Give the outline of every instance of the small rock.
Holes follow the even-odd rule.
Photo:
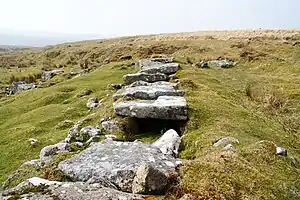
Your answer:
[[[47,71],[43,72],[42,77],[42,81],[44,82],[50,79],[56,75],[60,73],[62,73],[65,71],[60,69],[59,69],[55,69],[51,71]]]
[[[114,140],[118,137],[115,135],[109,134],[104,136],[107,138],[105,139],[110,140]]]
[[[226,137],[224,138],[223,138],[219,140],[213,144],[214,147],[223,146],[225,146],[230,143],[234,143],[239,144],[239,140],[235,138],[231,137]]]
[[[30,138],[29,140],[31,145],[34,146],[38,143],[38,140],[34,138]]]
[[[204,61],[199,62],[195,63],[195,67],[196,66],[199,68],[209,68],[209,63]]]
[[[89,138],[92,137],[99,135],[100,135],[101,131],[98,127],[91,126],[87,126],[85,127],[80,130],[81,135]]]
[[[136,194],[163,194],[165,191],[167,187],[168,183],[168,179],[164,173],[156,169],[155,169],[150,165],[141,165],[137,170],[136,174],[133,181],[132,188],[132,192]]]
[[[276,145],[276,155],[288,156],[287,155],[287,150],[284,148],[280,147]]]
[[[86,105],[89,109],[91,109],[95,108],[99,106],[99,102],[98,98],[94,97],[93,97],[89,99]]]
[[[231,144],[229,144],[225,146],[224,149],[225,150],[234,150],[232,151],[236,150],[234,146]]]
[[[108,87],[109,88],[116,90],[117,90],[121,89],[124,85],[122,83],[120,84],[109,84]]]
[[[87,96],[93,93],[93,91],[88,89],[86,89],[82,91],[76,96],[80,97]]]
[[[62,153],[69,152],[70,148],[68,143],[58,143],[58,144],[47,146],[42,149],[40,153],[40,160],[43,161],[49,160],[51,157],[57,154]]]
[[[176,156],[178,155],[178,152],[181,141],[181,139],[180,137],[175,130],[171,129],[166,132],[156,141],[151,145],[158,148],[159,148],[163,154],[166,154]]]
[[[117,121],[113,120],[109,120],[111,121],[105,121],[101,123],[103,128],[106,132],[112,132],[119,131],[120,129]]]

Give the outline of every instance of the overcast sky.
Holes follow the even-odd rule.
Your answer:
[[[3,29],[49,33],[82,34],[121,35],[130,35],[154,33],[175,32],[218,29],[242,29],[265,28],[300,28],[300,0],[0,0],[0,29]]]

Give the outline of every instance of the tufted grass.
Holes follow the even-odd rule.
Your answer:
[[[180,78],[180,87],[185,90],[189,108],[190,119],[186,126],[180,158],[191,160],[179,169],[183,179],[169,194],[175,199],[180,197],[185,193],[192,193],[200,199],[286,199],[299,199],[300,189],[299,177],[300,173],[299,164],[296,160],[300,160],[300,128],[298,124],[300,117],[300,86],[300,46],[291,46],[293,42],[267,38],[247,40],[218,40],[211,38],[169,39],[155,40],[149,36],[149,40],[133,37],[111,40],[85,42],[55,46],[40,52],[16,54],[19,58],[34,60],[34,67],[24,69],[29,74],[37,68],[41,70],[41,64],[46,60],[57,65],[62,64],[66,74],[80,69],[79,61],[88,58],[92,72],[81,77],[69,79],[63,74],[51,79],[57,84],[48,88],[33,90],[0,99],[0,182],[5,180],[9,174],[25,161],[37,158],[40,150],[44,146],[58,142],[66,136],[69,127],[61,124],[65,120],[75,121],[91,113],[97,113],[87,124],[99,125],[101,118],[114,117],[112,106],[113,101],[111,95],[115,92],[106,87],[111,83],[121,83],[123,75],[137,70],[132,64],[136,59],[149,57],[153,54],[166,54],[175,57],[182,67],[178,74]],[[202,60],[216,59],[220,57],[238,61],[238,65],[229,69],[219,69],[215,67],[207,69],[197,69],[192,63]],[[212,147],[214,141],[227,136],[236,137],[240,142],[235,153]],[[86,100],[94,96],[105,100],[99,109],[88,111],[85,106]],[[273,143],[288,149],[288,157],[276,156],[271,147]],[[149,142],[158,136],[145,133],[139,135],[138,139]],[[83,89],[90,89],[94,91],[90,96],[76,97]],[[27,140],[31,137],[37,138],[40,142],[36,147],[32,148]],[[133,60],[121,62],[119,58],[123,55],[131,55]],[[1,68],[1,76],[8,72],[8,68]],[[108,65],[103,62],[109,57],[112,62]],[[7,63],[0,59],[0,66],[7,66]],[[260,145],[260,140],[268,140],[265,145]]]

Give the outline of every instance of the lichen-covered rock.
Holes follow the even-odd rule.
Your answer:
[[[14,188],[4,191],[0,197],[0,199],[9,199],[44,200],[80,200],[84,199],[93,200],[131,200],[133,199],[138,200],[142,200],[146,198],[146,196],[121,192],[115,189],[103,186],[101,183],[97,183],[91,184],[80,182],[65,182],[49,181],[41,178],[33,177],[23,182]]]
[[[114,99],[117,99],[123,97],[130,97],[135,98],[146,99],[151,100],[156,99],[160,96],[182,96],[184,95],[184,91],[180,90],[176,90],[172,87],[165,85],[158,85],[154,86],[143,86],[131,87],[120,90],[115,94],[113,96]]]
[[[162,172],[154,168],[150,165],[141,165],[137,170],[132,186],[132,192],[138,194],[163,194],[167,188],[168,182],[168,177]]]
[[[92,143],[90,147],[80,153],[69,159],[61,162],[58,167],[61,171],[67,175],[74,181],[87,181],[92,178],[94,179],[101,178],[115,185],[123,191],[132,192],[132,184],[136,171],[141,164],[149,164],[164,173],[166,176],[170,173],[175,172],[175,168],[179,160],[174,158],[173,156],[163,154],[159,149],[150,145],[139,142],[125,142],[105,141],[100,143]]]
[[[160,149],[162,153],[174,156],[177,156],[178,154],[179,147],[181,142],[181,138],[180,137],[175,130],[171,129],[166,132],[156,141],[151,145]]]
[[[168,79],[167,75],[161,73],[151,74],[146,73],[142,72],[141,73],[129,74],[128,74],[123,77],[124,83],[128,85],[129,84],[133,83],[137,81],[153,82],[160,81],[166,81]]]
[[[97,127],[91,126],[87,126],[83,128],[80,131],[80,133],[83,137],[88,138],[96,136],[101,134],[101,130]]]
[[[227,144],[234,143],[239,144],[239,140],[233,137],[227,137],[223,138],[219,140],[212,145],[215,147],[224,146],[224,148]]]
[[[156,100],[149,100],[127,101],[123,101],[114,103],[114,110],[117,115],[129,117],[144,118],[166,119],[167,120],[188,120],[188,112],[187,105],[186,101],[184,97],[170,96],[161,96]]]
[[[42,77],[42,81],[44,81],[44,82],[50,79],[56,75],[62,73],[64,73],[64,70],[58,69],[53,69],[55,70],[47,71],[43,72]]]
[[[101,124],[103,129],[107,132],[112,132],[119,131],[120,129],[118,122],[115,120],[111,120],[107,121],[103,121]]]
[[[95,108],[99,106],[99,102],[98,98],[94,97],[93,97],[89,99],[88,100],[88,101],[86,105],[89,109],[91,109]]]
[[[58,143],[58,144],[47,146],[43,148],[40,152],[40,160],[43,161],[49,160],[50,158],[57,154],[62,153],[69,152],[70,148],[69,144],[67,143]]]

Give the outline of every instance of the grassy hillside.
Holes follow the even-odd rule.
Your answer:
[[[64,124],[64,120],[76,121],[90,113],[85,106],[87,98],[95,96],[103,100],[103,105],[98,109],[90,112],[96,113],[88,123],[100,126],[100,119],[104,117],[113,117],[111,95],[115,92],[107,88],[108,83],[121,83],[123,75],[137,70],[133,64],[137,59],[149,57],[153,54],[165,54],[173,57],[183,66],[178,73],[180,80],[180,87],[185,90],[189,107],[190,119],[186,127],[180,158],[192,160],[181,168],[182,178],[179,185],[171,190],[171,196],[180,196],[184,193],[191,193],[209,199],[299,199],[300,189],[300,135],[299,119],[300,115],[300,46],[293,45],[300,37],[299,32],[292,32],[269,32],[257,35],[247,32],[241,34],[226,33],[226,36],[233,34],[233,38],[224,38],[221,33],[215,33],[180,35],[150,36],[123,38],[59,45],[37,52],[25,52],[0,56],[0,84],[6,85],[16,78],[22,79],[46,69],[63,68],[65,73],[57,76],[46,83],[49,87],[29,91],[0,99],[0,182],[5,180],[9,174],[25,161],[37,158],[42,147],[58,142],[66,136],[69,127]],[[217,59],[224,58],[239,61],[235,67],[228,69],[212,67],[208,69],[200,69],[191,64],[201,60]],[[236,151],[225,151],[211,146],[214,141],[227,136],[236,137],[240,142]],[[274,143],[288,150],[288,156],[275,156]],[[91,89],[95,93],[81,98],[77,95],[84,89]],[[31,147],[28,140],[32,136],[40,141],[36,147]],[[72,73],[80,70],[91,71],[79,77],[74,77]],[[131,60],[122,60],[127,55],[133,56]],[[81,65],[82,62],[88,62],[88,66]],[[143,139],[148,140],[146,134]],[[110,64],[105,64],[108,59]]]

